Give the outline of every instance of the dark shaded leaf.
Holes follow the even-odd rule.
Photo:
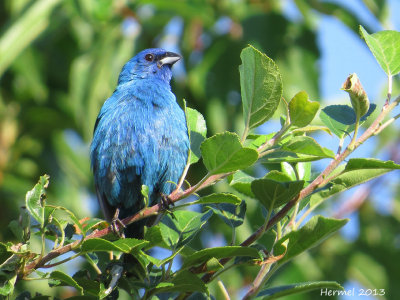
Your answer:
[[[164,217],[159,225],[163,239],[166,245],[173,249],[176,249],[181,247],[188,243],[197,233],[213,214],[212,210],[208,210],[203,213],[199,213],[191,211],[186,211],[180,210],[174,212],[174,217],[168,215]]]
[[[228,225],[232,227],[232,228],[240,226],[243,223],[246,210],[246,203],[243,199],[240,205],[224,204],[213,204],[211,207],[214,212]]]
[[[66,274],[60,271],[52,271],[54,272],[50,273],[49,278],[59,282],[62,284],[55,284],[58,285],[69,286],[73,287],[78,290],[78,291],[82,296],[83,294],[83,289],[73,278]]]
[[[111,251],[120,251],[125,253],[129,253],[133,251],[133,250],[137,250],[142,248],[146,246],[149,242],[144,240],[139,240],[132,238],[119,239],[113,242],[106,240],[98,238],[89,239],[84,241],[81,247],[82,252]]]
[[[247,196],[254,198],[254,194],[251,190],[251,183],[255,178],[241,171],[238,171],[228,177],[229,184],[237,191]]]
[[[267,210],[272,210],[288,202],[294,198],[300,192],[304,185],[304,181],[297,181],[281,182],[267,178],[261,178],[253,181],[251,185],[252,190],[255,196],[262,204]]]
[[[340,138],[343,138],[346,134],[350,134],[355,128],[356,116],[353,108],[347,105],[331,105],[322,109],[319,116],[321,120],[334,134]],[[368,112],[360,119],[360,124],[366,120],[374,111],[376,108],[376,104],[370,104]]]
[[[221,203],[225,203],[229,204],[238,205],[241,203],[241,199],[235,195],[234,194],[226,193],[214,193],[209,195],[202,197],[201,198],[194,202],[194,204],[204,204]]]
[[[248,256],[254,258],[261,258],[257,249],[251,247],[233,246],[225,246],[223,247],[207,248],[198,251],[191,256],[187,257],[184,259],[182,268],[186,268],[194,266],[205,262],[213,258],[219,259],[229,257],[244,256]]]
[[[203,281],[199,277],[188,271],[181,271],[169,282],[162,282],[156,286],[156,292],[160,293],[161,292],[196,292],[194,291],[203,292],[207,292],[208,290]]]

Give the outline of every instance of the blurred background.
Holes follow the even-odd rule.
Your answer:
[[[0,0],[0,241],[12,240],[13,236],[7,226],[11,220],[18,218],[20,206],[24,204],[25,193],[32,188],[42,174],[50,174],[49,202],[65,206],[82,218],[86,216],[101,216],[93,190],[93,179],[90,171],[89,150],[95,120],[102,103],[113,93],[122,65],[143,48],[162,47],[182,54],[184,59],[174,66],[173,89],[180,104],[185,98],[189,106],[199,110],[206,118],[209,135],[226,130],[240,132],[243,128],[238,67],[240,63],[240,52],[248,44],[252,44],[276,61],[283,76],[285,98],[289,99],[300,90],[306,90],[312,100],[320,101],[322,106],[349,102],[340,87],[350,73],[357,72],[372,102],[382,107],[387,88],[385,75],[358,34],[359,23],[370,33],[385,29],[400,30],[400,0],[319,1],[315,0],[188,0],[184,1],[144,0]],[[286,266],[272,279],[272,286],[314,280],[334,280],[349,288],[386,289],[385,299],[400,299],[400,225],[400,206],[399,171],[370,182],[326,202],[319,212],[327,216],[348,217],[352,220],[342,231],[311,251],[302,255]],[[357,150],[354,155],[400,161],[399,126],[395,124]],[[198,248],[225,245],[231,231],[219,218],[214,218],[194,243]],[[226,272],[222,279],[232,295],[240,297],[258,272],[256,268],[247,267]],[[248,200],[247,220],[237,233],[240,242],[262,223],[256,202]],[[200,163],[190,169],[188,179],[193,185],[205,172]],[[258,129],[264,134],[279,129],[279,113],[276,118]],[[315,136],[323,145],[336,151],[337,139],[326,136]],[[44,282],[41,292],[64,297],[73,291],[50,289]],[[289,299],[320,299],[320,292],[298,295]],[[399,94],[399,76],[394,81],[394,95]],[[325,161],[315,164],[315,172],[326,165]],[[230,188],[222,183],[214,188],[225,191]],[[30,288],[21,283],[18,290]],[[68,273],[75,273],[70,264]]]

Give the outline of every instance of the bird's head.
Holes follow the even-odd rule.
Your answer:
[[[118,84],[124,83],[135,80],[144,79],[160,79],[169,83],[171,79],[172,75],[171,68],[174,63],[181,59],[181,55],[159,48],[150,48],[152,49],[147,49],[140,52],[134,57],[125,64],[121,72],[119,77]]]

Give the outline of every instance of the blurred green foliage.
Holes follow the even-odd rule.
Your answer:
[[[266,53],[276,62],[282,74],[285,97],[289,99],[301,90],[306,90],[312,100],[319,100],[318,82],[320,75],[317,62],[321,55],[316,43],[317,18],[319,14],[332,15],[357,33],[359,23],[372,32],[353,12],[338,4],[314,0],[293,0],[303,17],[296,21],[288,19],[283,12],[284,1],[270,0],[261,1],[197,0],[180,1],[148,0],[129,1],[125,0],[2,0],[0,4],[0,199],[2,207],[0,211],[0,240],[11,240],[12,234],[7,228],[8,223],[19,215],[19,208],[24,202],[24,196],[41,174],[48,173],[52,178],[49,192],[52,200],[67,207],[81,217],[98,214],[93,193],[88,151],[95,119],[102,103],[113,92],[121,66],[139,50],[160,45],[177,49],[184,56],[184,62],[176,72],[173,89],[179,101],[185,100],[205,116],[210,134],[227,130],[242,131],[239,73],[240,51],[249,43]],[[398,176],[392,176],[392,182],[382,185],[398,196],[391,213],[382,216],[368,202],[360,208],[360,235],[353,241],[344,240],[339,234],[310,253],[304,254],[280,271],[277,281],[281,284],[312,280],[356,281],[367,288],[387,289],[386,299],[400,299],[400,291],[397,287],[400,277],[398,222],[400,218]],[[230,240],[230,230],[214,217],[195,243],[209,246],[218,244],[218,240],[209,240],[213,233],[222,240]],[[257,271],[246,266],[246,272],[232,271],[221,276],[227,286],[239,288],[236,293],[253,279]],[[237,235],[238,240],[242,240],[261,224],[261,213],[255,203],[248,202],[247,221]],[[387,21],[387,0],[363,1],[373,15],[384,25]],[[193,167],[190,171],[188,181],[195,182],[205,173],[204,169]],[[319,298],[319,293],[297,295],[295,299],[308,299]],[[391,137],[391,128],[376,145],[377,149]],[[393,142],[390,149],[400,149]],[[242,274],[252,274],[251,278],[243,277]],[[222,183],[216,189],[225,190]],[[29,288],[29,284],[20,290]],[[216,293],[218,299],[223,296]]]

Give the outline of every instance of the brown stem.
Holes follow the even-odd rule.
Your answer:
[[[329,182],[331,178],[328,178],[329,174],[334,170],[357,148],[378,131],[382,122],[389,112],[395,108],[400,103],[400,95],[394,102],[385,104],[381,112],[376,119],[370,126],[355,142],[351,148],[348,147],[328,165],[325,169],[311,184],[306,187],[295,197],[291,200],[276,214],[269,221],[265,227],[265,225],[261,226],[258,230],[248,237],[245,241],[240,244],[242,246],[248,246],[250,245],[263,235],[263,233],[269,229],[279,221],[284,218],[291,208],[295,206],[298,202],[308,196],[318,188],[324,186]],[[215,272],[211,271],[202,276],[202,280],[206,283],[212,280],[212,277]],[[225,265],[231,258],[220,259],[220,265]]]
[[[71,251],[79,245],[82,241],[80,240],[51,251],[46,255],[34,261],[27,265],[24,271],[24,276],[26,276],[33,272],[33,270],[44,267],[47,263],[63,254],[67,253]],[[213,175],[206,179],[203,183],[198,186],[194,186],[189,188],[184,191],[176,190],[172,192],[169,196],[170,202],[176,202],[194,193],[195,192],[213,184],[218,181],[230,175],[232,173],[225,173],[221,174]],[[157,214],[162,208],[160,204],[153,205],[155,206],[146,208],[132,216],[126,218],[121,221],[125,226],[144,218]],[[113,233],[110,225],[109,227],[105,228],[105,229],[93,231],[90,235],[86,236],[84,240],[95,238],[99,238]]]

